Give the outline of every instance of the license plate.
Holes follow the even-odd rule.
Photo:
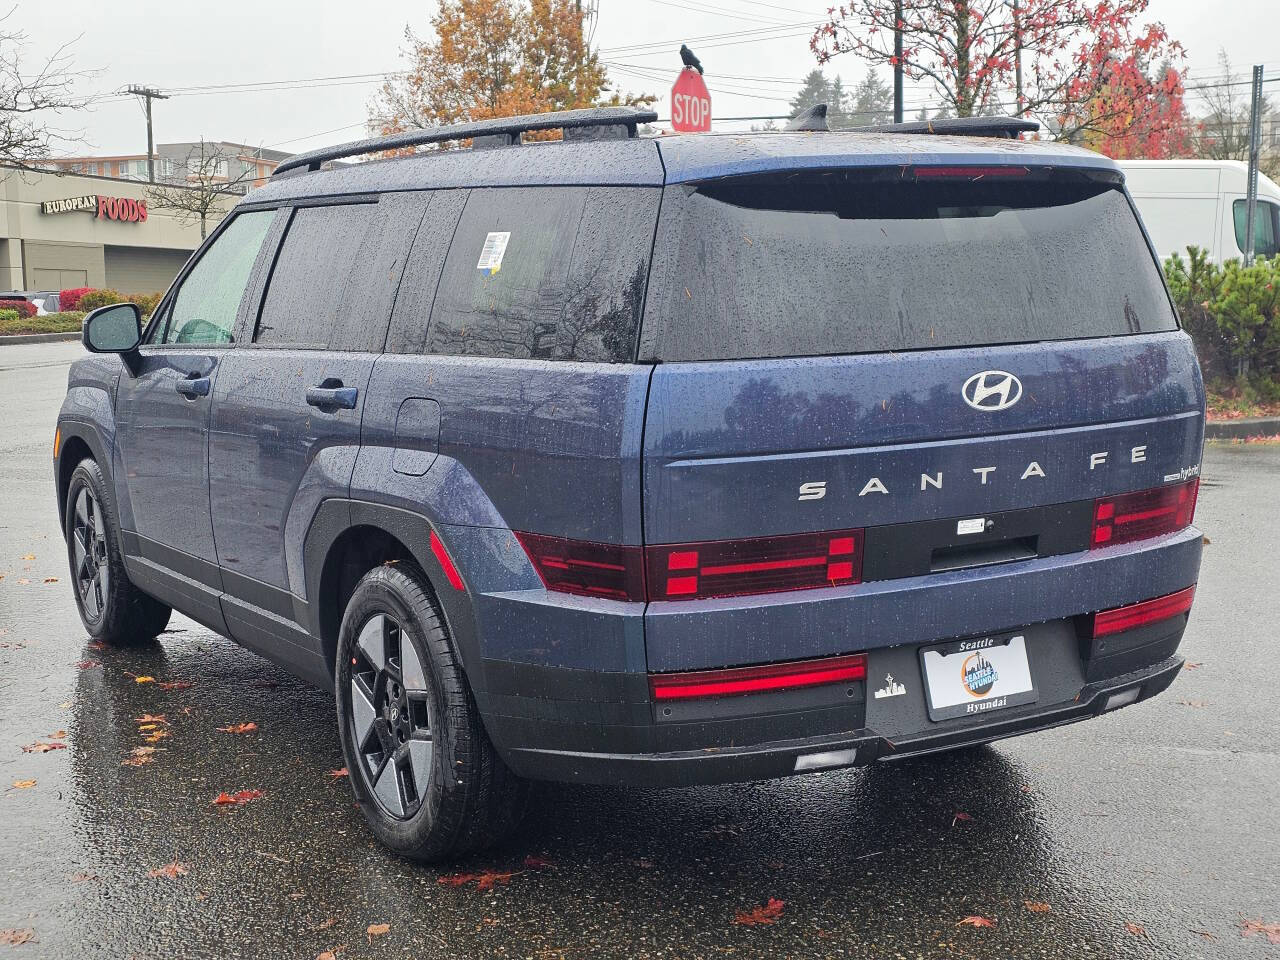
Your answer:
[[[930,720],[937,721],[979,714],[1037,700],[1037,692],[1031,676],[1024,635],[1017,634],[956,641],[920,649]]]

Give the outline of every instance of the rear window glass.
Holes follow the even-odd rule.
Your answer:
[[[299,207],[294,212],[271,275],[254,339],[256,343],[355,351],[381,351],[401,273],[428,199],[419,193],[389,193],[375,202]]]
[[[1280,250],[1280,246],[1277,242],[1277,206],[1264,201],[1256,201],[1254,232],[1255,237],[1254,252],[1257,257],[1274,257]],[[1245,251],[1247,232],[1247,200],[1234,200],[1233,205],[1233,212],[1236,242],[1241,252]]]
[[[428,353],[491,357],[626,362],[634,360],[637,327],[644,299],[649,257],[660,195],[656,188],[531,187],[472,189],[445,261],[423,350]]]
[[[1076,175],[1054,176],[1029,170],[1020,176],[921,175],[895,170],[827,171],[740,178],[666,188],[640,356],[671,361],[804,356],[923,349],[1120,335],[1174,329],[1176,322],[1155,263],[1128,202],[1117,186]]]

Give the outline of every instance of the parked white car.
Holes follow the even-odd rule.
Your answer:
[[[1188,160],[1120,160],[1130,192],[1161,260],[1176,252],[1186,259],[1186,248],[1191,244],[1205,249],[1214,263],[1244,256],[1246,220],[1247,165],[1241,161]],[[1261,173],[1258,179],[1258,204],[1255,222],[1255,255],[1270,257],[1280,252],[1280,187]]]

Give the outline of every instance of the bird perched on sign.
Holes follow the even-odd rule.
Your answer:
[[[703,68],[699,60],[690,49],[686,45],[682,44],[679,51],[683,63],[685,67],[691,67],[697,70],[700,75],[703,74]]]

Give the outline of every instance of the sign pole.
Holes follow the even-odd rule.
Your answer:
[[[1260,144],[1260,110],[1262,94],[1263,65],[1254,65],[1252,75],[1251,93],[1250,138],[1248,168],[1246,212],[1246,231],[1244,255],[1244,262],[1246,266],[1253,264],[1255,252],[1255,224],[1257,201],[1258,175]]]

